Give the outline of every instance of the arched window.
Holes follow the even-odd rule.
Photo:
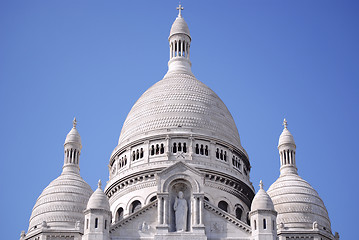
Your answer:
[[[107,229],[107,220],[105,220],[104,227],[104,229]]]
[[[254,220],[254,230],[257,230],[257,227],[256,220]]]
[[[203,145],[201,145],[200,152],[201,155],[204,155],[204,150]]]
[[[159,153],[159,146],[160,145],[156,144],[156,155],[160,154]]]
[[[115,217],[116,221],[119,221],[123,219],[123,217],[124,211],[122,207],[121,207],[117,210],[116,215],[116,219]]]
[[[209,198],[206,196],[204,196],[204,200],[208,201],[209,203]]]
[[[173,153],[176,153],[177,151],[177,144],[175,143],[173,143]]]
[[[182,151],[182,147],[181,143],[178,143],[178,151]]]
[[[136,151],[136,160],[139,159],[140,155],[138,148]]]
[[[164,144],[161,144],[160,153],[161,154],[165,153],[164,152]]]
[[[183,143],[183,152],[186,153],[187,151],[186,143]]]
[[[225,150],[224,153],[224,161],[227,161],[227,154]]]
[[[241,220],[243,210],[238,206],[237,207],[235,213],[236,214],[236,218],[240,220]]]
[[[195,149],[196,154],[199,154],[199,145],[197,143]]]
[[[219,159],[219,149],[217,147],[216,152],[216,158]]]
[[[155,151],[154,146],[153,144],[151,147],[151,155],[154,155]]]
[[[132,154],[132,161],[136,160],[135,159],[135,151],[133,151]]]
[[[224,201],[220,201],[218,204],[218,207],[223,210],[223,211],[228,212],[228,203]]]
[[[151,196],[150,202],[152,202],[156,200],[157,198],[157,196],[153,196],[152,198]]]
[[[263,229],[266,229],[267,228],[266,219],[263,219]]]
[[[142,147],[140,150],[140,158],[143,158],[144,154],[143,149]]]
[[[95,228],[98,228],[98,218],[95,218]]]
[[[132,214],[133,213],[137,211],[141,208],[141,202],[137,200],[136,200],[133,202],[132,202],[130,210]]]
[[[205,155],[208,156],[208,145],[206,145],[205,148]]]

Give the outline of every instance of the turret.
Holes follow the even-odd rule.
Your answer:
[[[82,146],[81,142],[81,138],[79,133],[76,128],[77,123],[76,118],[74,118],[73,123],[73,127],[67,135],[65,140],[64,147],[64,159],[63,172],[74,172],[79,173],[80,168],[79,167],[79,163]]]
[[[263,188],[263,184],[261,179],[260,184],[260,188],[254,198],[252,202],[250,216],[253,240],[277,240],[277,234],[276,221],[277,213],[274,209],[273,203],[270,197]]]
[[[109,228],[111,219],[110,205],[107,197],[104,193],[101,188],[101,180],[99,180],[97,189],[91,196],[88,202],[86,210],[84,211],[85,215],[85,219],[84,234],[81,240],[110,240],[109,232]]]
[[[180,4],[177,8],[179,11],[179,13],[171,28],[170,35],[168,39],[170,48],[170,59],[168,63],[169,68],[167,73],[176,72],[182,72],[192,74],[191,70],[190,51],[191,38],[188,26],[183,17],[182,16],[182,12],[183,8]]]
[[[287,123],[286,119],[284,119],[283,124],[284,128],[280,136],[278,144],[278,148],[280,157],[280,174],[283,175],[289,173],[297,174],[296,160],[295,157],[296,151],[296,147],[293,136],[292,135],[289,131],[287,127]]]

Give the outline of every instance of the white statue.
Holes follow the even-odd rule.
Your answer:
[[[187,202],[183,197],[183,192],[180,191],[178,194],[178,197],[176,197],[175,202],[173,207],[175,212],[175,217],[176,231],[178,232],[182,232],[186,231],[187,221],[187,215],[188,209]]]

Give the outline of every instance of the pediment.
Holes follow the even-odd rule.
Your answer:
[[[174,174],[180,173],[191,172],[191,176],[193,174],[200,176],[202,176],[202,173],[196,169],[194,168],[182,161],[178,161],[178,162],[163,170],[159,173],[157,175],[162,178],[165,178]]]
[[[169,192],[170,185],[174,182],[183,180],[187,182],[191,187],[193,193],[200,193],[204,182],[204,176],[201,172],[182,161],[179,161],[157,174],[157,179],[158,193],[164,193]]]

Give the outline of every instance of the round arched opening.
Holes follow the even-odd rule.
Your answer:
[[[121,207],[117,210],[115,220],[118,221],[122,220],[123,218],[124,211],[122,207]]]
[[[219,208],[226,212],[228,212],[228,203],[227,202],[222,200],[222,201],[219,202],[218,205]]]
[[[131,203],[130,212],[131,213],[137,212],[141,207],[141,202],[138,200],[136,200]]]

